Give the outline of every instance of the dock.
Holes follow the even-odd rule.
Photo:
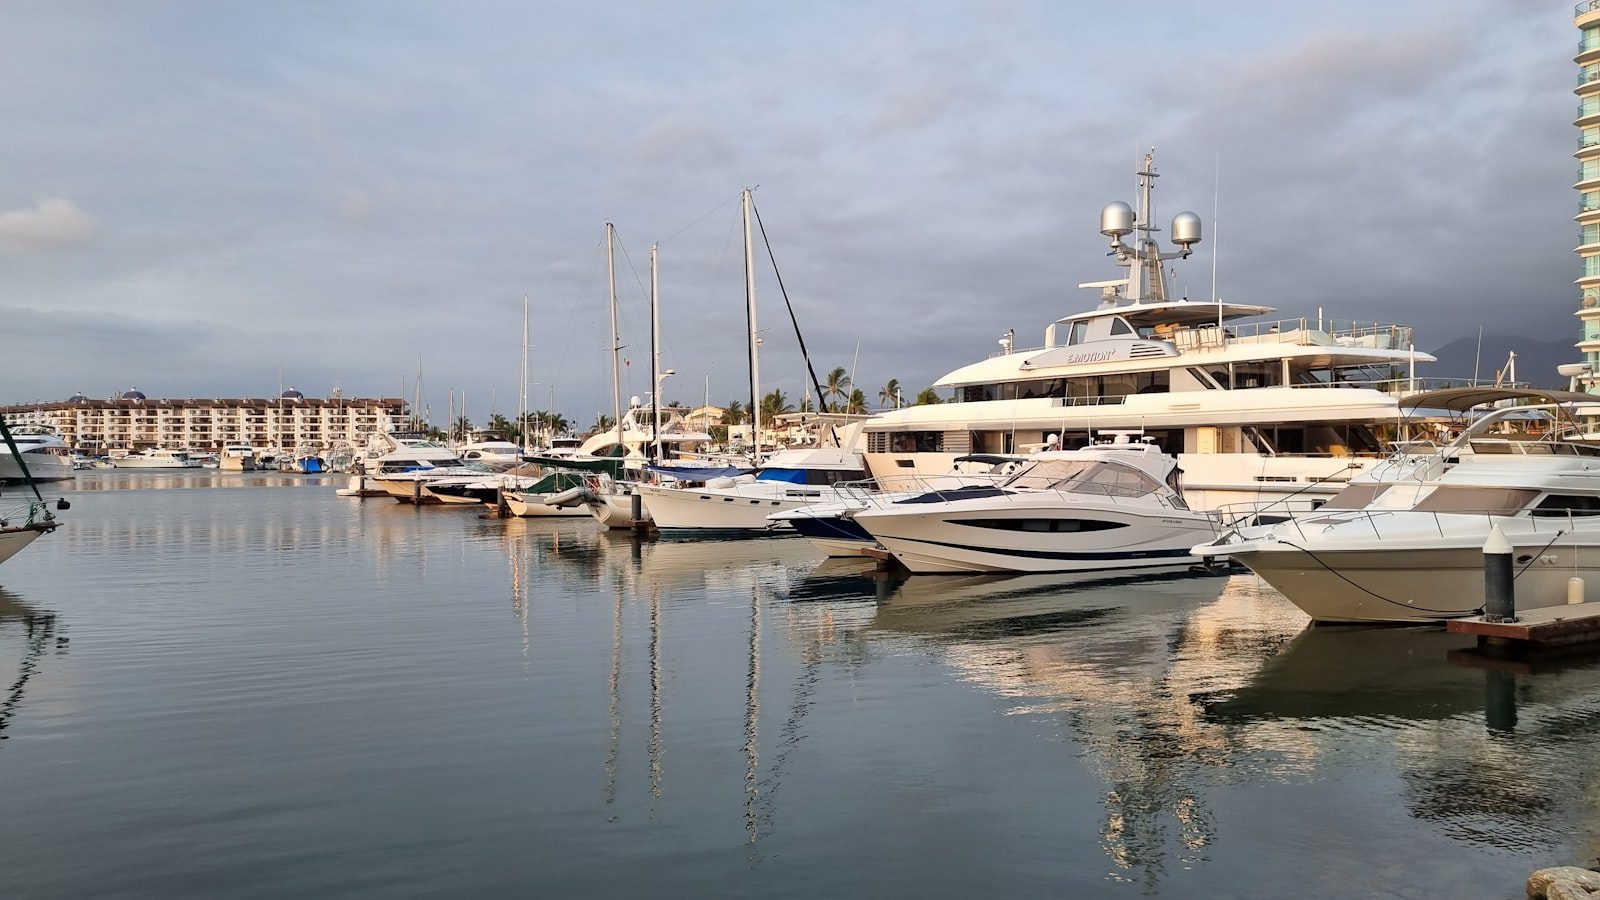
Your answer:
[[[1515,621],[1487,621],[1485,615],[1448,620],[1447,631],[1451,633],[1476,635],[1480,644],[1509,648],[1537,649],[1600,642],[1600,601],[1519,610]]]

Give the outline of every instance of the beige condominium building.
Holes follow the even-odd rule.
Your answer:
[[[119,454],[139,449],[216,450],[228,443],[247,443],[258,448],[275,447],[292,449],[305,443],[327,448],[341,441],[363,448],[371,435],[402,427],[407,405],[398,398],[349,398],[337,395],[326,399],[310,398],[291,388],[276,398],[219,399],[152,399],[133,388],[110,400],[94,400],[78,394],[64,401],[3,406],[0,412],[8,424],[38,424],[53,427],[69,446],[89,454]]]
[[[1580,321],[1578,347],[1583,362],[1559,367],[1562,373],[1571,377],[1575,388],[1593,392],[1600,391],[1600,0],[1584,0],[1574,8],[1574,23],[1581,31],[1575,61],[1579,67],[1575,91],[1578,98],[1576,125],[1580,131],[1576,188],[1581,194],[1576,218],[1581,231],[1576,252],[1580,259],[1578,317]]]

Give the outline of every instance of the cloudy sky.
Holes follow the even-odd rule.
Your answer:
[[[646,282],[649,244],[660,242],[667,400],[738,397],[745,381],[738,191],[750,184],[818,369],[852,365],[870,396],[891,376],[912,390],[991,351],[1007,327],[1033,347],[1049,321],[1093,302],[1077,282],[1116,277],[1095,222],[1105,201],[1131,198],[1138,154],[1157,147],[1159,219],[1193,207],[1212,229],[1214,176],[1220,171],[1219,229],[1178,272],[1191,297],[1209,296],[1216,247],[1221,296],[1303,314],[1416,324],[1420,350],[1478,332],[1563,340],[1575,333],[1574,50],[1571,3],[1524,0],[1242,2],[529,3],[12,2],[0,35],[0,335],[6,355],[0,402],[108,395],[135,385],[153,396],[270,395],[280,378],[310,394],[396,395],[422,365],[429,404],[442,422],[448,388],[467,392],[474,416],[515,410],[523,295],[532,305],[532,393],[585,423],[610,405],[602,225],[616,223],[628,393],[648,393]],[[762,262],[763,385],[801,393],[802,368],[770,268]]]

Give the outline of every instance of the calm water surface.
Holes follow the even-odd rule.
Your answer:
[[[89,473],[71,489],[67,525],[0,568],[0,851],[10,897],[228,897],[456,895],[1069,896],[1517,896],[1531,868],[1594,858],[1600,841],[1600,667],[1579,665],[1508,675],[1447,654],[1466,644],[1439,631],[1320,629],[1248,575],[1070,587],[1056,577],[878,579],[863,565],[820,560],[803,540],[648,542],[598,532],[590,521],[484,520],[475,512],[336,498],[331,479],[206,473]]]

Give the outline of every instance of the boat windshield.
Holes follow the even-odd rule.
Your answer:
[[[1162,486],[1158,481],[1138,469],[1119,463],[1101,460],[1049,460],[1035,463],[1006,481],[1003,486],[1010,489],[1078,491],[1105,495],[1134,497],[1160,491]]]

